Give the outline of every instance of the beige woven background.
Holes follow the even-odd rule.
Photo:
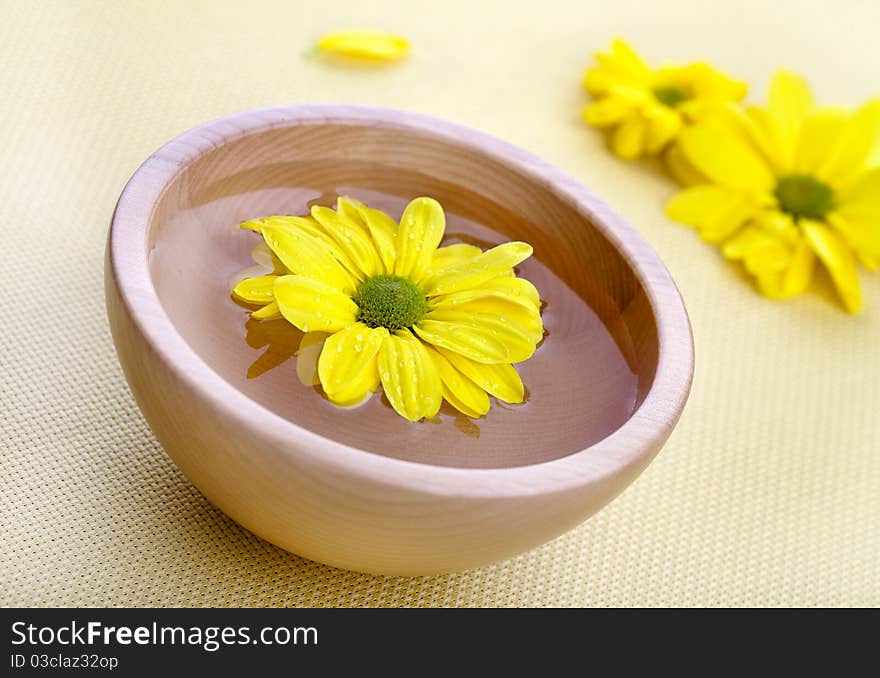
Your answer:
[[[773,67],[787,65],[807,74],[822,100],[852,105],[878,92],[880,4],[873,0],[754,2],[552,0],[432,3],[305,0],[270,2],[2,2],[0,6],[0,361],[0,509],[0,603],[7,605],[364,605],[464,606],[627,605],[880,605],[880,276],[864,274],[865,312],[850,318],[833,303],[825,283],[818,293],[784,304],[764,301],[695,234],[664,219],[661,209],[673,186],[646,168],[617,162],[604,150],[601,137],[579,122],[581,73],[593,52],[621,33],[653,59],[706,58],[747,80],[761,101]],[[581,179],[627,215],[659,252],[680,286],[692,317],[698,355],[693,393],[681,423],[657,460],[631,488],[592,520],[540,549],[480,570],[434,578],[383,578],[336,570],[283,552],[240,528],[208,504],[169,461],[138,414],[115,359],[103,309],[102,260],[107,223],[122,186],[143,159],[166,140],[208,119],[248,108],[307,101],[370,102],[433,114],[482,129],[528,148]],[[352,25],[403,31],[415,44],[409,61],[382,69],[345,69],[307,60],[301,54],[324,31]]]

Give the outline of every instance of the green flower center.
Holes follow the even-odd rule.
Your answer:
[[[781,178],[778,182],[774,194],[781,210],[797,218],[801,217],[820,220],[833,208],[833,194],[831,188],[826,184],[809,175],[801,174],[793,174]]]
[[[403,277],[395,275],[379,275],[368,279],[360,284],[353,298],[359,309],[356,319],[372,328],[383,327],[392,332],[402,328],[409,328],[424,316],[428,309],[426,296],[414,283]]]
[[[670,86],[658,86],[652,89],[653,94],[658,101],[666,106],[673,108],[690,98],[687,92],[678,87]]]

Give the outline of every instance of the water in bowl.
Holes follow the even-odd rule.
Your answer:
[[[426,464],[475,468],[500,468],[547,461],[578,452],[610,434],[631,416],[638,395],[638,379],[633,368],[632,343],[621,316],[603,312],[604,321],[555,271],[573,270],[572,255],[536,224],[528,223],[502,206],[426,175],[401,174],[392,168],[354,162],[340,181],[338,164],[324,169],[320,163],[269,166],[234,175],[190,194],[185,205],[151,235],[150,265],[158,295],[169,317],[195,352],[226,381],[266,408],[301,427],[347,445],[378,454]],[[229,298],[229,280],[253,263],[249,254],[260,239],[257,234],[236,228],[242,220],[275,214],[305,214],[313,204],[334,206],[338,195],[349,195],[398,218],[409,199],[428,194],[445,205],[447,220],[445,244],[468,241],[485,248],[516,238],[534,244],[536,254],[518,267],[518,274],[536,284],[544,303],[542,315],[547,335],[531,359],[516,366],[527,389],[527,402],[513,406],[494,400],[487,417],[469,419],[445,404],[435,419],[413,424],[396,415],[380,392],[356,409],[341,410],[324,399],[317,388],[306,386],[297,378],[295,350],[300,334],[282,322],[262,326],[248,319],[248,312]],[[170,256],[174,251],[192,252],[188,257]]]

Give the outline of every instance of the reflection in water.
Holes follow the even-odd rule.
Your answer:
[[[248,345],[255,349],[267,348],[248,368],[246,378],[253,379],[284,363],[296,354],[303,335],[301,331],[284,319],[258,320],[249,317],[246,323],[246,334],[245,339]]]
[[[150,267],[161,303],[183,337],[211,368],[237,389],[278,416],[339,443],[384,456],[433,465],[474,468],[502,468],[549,461],[583,449],[610,434],[628,418],[651,382],[651,356],[656,354],[656,330],[650,320],[649,301],[630,278],[619,276],[597,235],[577,251],[556,240],[549,230],[477,195],[449,188],[430,177],[374,166],[356,168],[350,182],[340,180],[338,163],[330,167],[299,162],[229,177],[220,185],[205,186],[187,207],[162,223],[150,255]],[[334,407],[313,384],[314,366],[324,337],[304,336],[288,323],[278,321],[247,321],[247,312],[256,307],[234,303],[227,283],[256,259],[262,273],[277,272],[271,258],[252,256],[258,237],[238,230],[238,223],[259,214],[304,214],[312,201],[325,202],[339,194],[349,194],[396,217],[414,195],[437,195],[449,204],[445,243],[474,241],[482,249],[513,238],[533,243],[536,255],[521,265],[521,275],[535,284],[548,304],[541,310],[548,336],[531,359],[516,366],[530,393],[525,404],[505,408],[496,402],[487,416],[475,422],[442,408],[435,421],[414,425],[395,415],[380,392],[350,411]],[[640,377],[635,368],[643,358],[649,364]],[[394,186],[394,193],[371,189],[371,185]],[[212,247],[202,248],[206,232],[212,236]],[[179,255],[198,248],[198,258]],[[554,221],[569,217],[564,214],[552,214]]]

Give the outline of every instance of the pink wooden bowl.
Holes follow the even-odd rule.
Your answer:
[[[690,389],[693,369],[692,335],[683,302],[665,267],[631,225],[581,184],[531,154],[474,130],[420,115],[365,106],[301,105],[241,113],[202,125],[162,147],[137,170],[120,197],[110,228],[105,274],[108,315],[119,358],[132,391],[151,428],[174,461],[209,500],[243,526],[280,547],[326,564],[375,573],[419,575],[461,570],[502,559],[544,543],[588,518],[631,483],[661,448],[679,417]],[[229,278],[249,263],[254,234],[234,228],[241,219],[302,210],[310,203],[330,204],[342,190],[393,213],[417,194],[435,196],[449,212],[447,233],[466,232],[488,241],[527,239],[535,246],[535,257],[520,271],[546,293],[545,323],[550,333],[532,360],[518,366],[532,398],[523,407],[494,406],[486,420],[471,421],[442,412],[439,422],[406,423],[376,397],[360,411],[339,411],[297,381],[292,360],[253,380],[244,377],[256,354],[244,341],[245,312],[228,299]]]

